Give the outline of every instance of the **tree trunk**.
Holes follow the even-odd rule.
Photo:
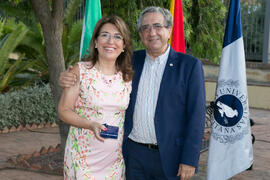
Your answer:
[[[65,70],[65,65],[62,44],[63,18],[64,12],[64,0],[53,0],[50,8],[48,0],[32,0],[32,5],[34,12],[40,23],[42,27],[43,34],[45,42],[46,54],[46,59],[49,67],[50,81],[50,85],[53,94],[56,107],[57,109],[61,93],[61,89],[58,85],[58,79],[61,72]],[[61,141],[61,145],[63,151],[67,135],[68,131],[68,125],[64,123],[60,120],[59,126]]]

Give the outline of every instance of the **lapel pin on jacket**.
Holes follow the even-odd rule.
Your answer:
[[[171,63],[168,65],[171,67],[174,65]]]

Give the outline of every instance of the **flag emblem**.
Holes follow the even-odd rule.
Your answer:
[[[229,81],[220,80],[218,83],[218,88],[216,92],[216,99],[214,109],[214,118],[212,118],[212,132],[213,138],[221,143],[234,143],[239,140],[243,139],[244,135],[248,133],[248,124],[245,122],[248,122],[248,110],[247,95],[240,90],[238,81],[228,80]]]

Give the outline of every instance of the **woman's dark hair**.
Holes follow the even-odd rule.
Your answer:
[[[88,61],[92,62],[93,66],[97,63],[98,59],[98,51],[96,47],[95,49],[95,42],[97,39],[99,35],[101,29],[104,25],[109,23],[114,25],[118,30],[123,38],[125,49],[124,47],[124,52],[121,53],[118,57],[116,61],[116,67],[117,71],[121,71],[122,72],[123,80],[126,82],[131,81],[134,73],[131,62],[133,52],[131,42],[130,36],[130,32],[125,23],[120,17],[116,16],[108,16],[110,17],[105,17],[99,20],[95,26],[92,36],[89,48],[90,52],[89,57],[84,58],[83,61]]]

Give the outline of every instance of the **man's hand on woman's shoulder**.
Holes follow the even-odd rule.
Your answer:
[[[58,82],[58,85],[63,88],[68,88],[75,85],[75,84],[77,80],[77,79],[76,75],[72,72],[73,68],[73,66],[69,66],[67,70],[63,72],[61,72]]]

